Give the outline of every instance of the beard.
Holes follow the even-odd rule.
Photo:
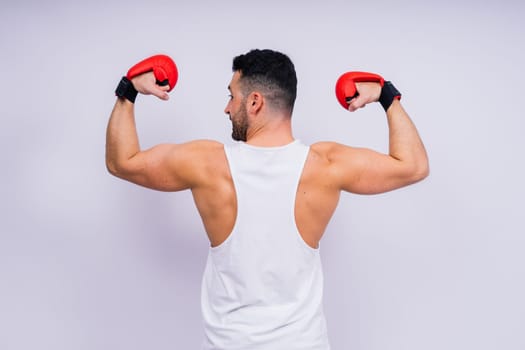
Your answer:
[[[229,115],[232,123],[232,136],[233,140],[238,141],[247,141],[247,132],[249,124],[248,121],[247,111],[245,106],[242,106],[238,112],[234,115]]]

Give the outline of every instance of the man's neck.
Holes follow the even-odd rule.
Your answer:
[[[274,147],[286,145],[294,141],[291,128],[291,120],[288,118],[279,120],[259,126],[253,126],[248,130],[246,143],[250,145],[261,147]]]

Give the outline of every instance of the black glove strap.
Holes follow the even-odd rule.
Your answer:
[[[380,94],[379,101],[383,107],[386,112],[395,98],[399,100],[401,98],[401,94],[394,86],[390,81],[385,81]]]
[[[130,80],[124,76],[119,83],[119,84],[116,89],[115,94],[120,98],[125,98],[134,103],[138,93],[137,91]]]

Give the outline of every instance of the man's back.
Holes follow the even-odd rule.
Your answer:
[[[255,147],[243,143],[225,147],[230,173],[233,180],[238,207],[233,230],[225,241],[210,249],[202,286],[202,306],[206,335],[205,349],[315,349],[324,350],[329,349],[325,320],[322,307],[323,278],[319,251],[306,244],[297,229],[294,212],[298,184],[310,149],[296,140],[290,144],[278,147]]]
[[[204,184],[193,187],[192,191],[196,205],[201,216],[212,247],[218,246],[227,239],[235,223],[237,215],[237,197],[229,165],[222,144],[209,141],[195,141],[196,144],[202,142],[201,146],[210,150],[205,152],[207,160],[196,160],[202,168],[199,172],[204,180]],[[323,153],[318,150],[319,145],[311,146],[298,184],[294,210],[297,227],[304,241],[312,248],[317,248],[320,240],[338,202],[340,191],[335,185],[333,179],[334,175],[330,174],[329,162]]]

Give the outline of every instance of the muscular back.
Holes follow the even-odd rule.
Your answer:
[[[312,248],[316,248],[335,209],[339,198],[340,189],[334,181],[334,174],[331,174],[330,161],[325,157],[330,144],[316,144],[311,147],[299,183],[296,196],[295,211],[296,225],[305,242]],[[207,162],[203,164],[200,173],[198,184],[192,188],[193,196],[212,246],[218,246],[227,238],[234,226],[237,214],[237,200],[233,182],[223,146],[218,143],[208,144],[212,150],[206,157]],[[252,225],[258,225],[255,221]]]

